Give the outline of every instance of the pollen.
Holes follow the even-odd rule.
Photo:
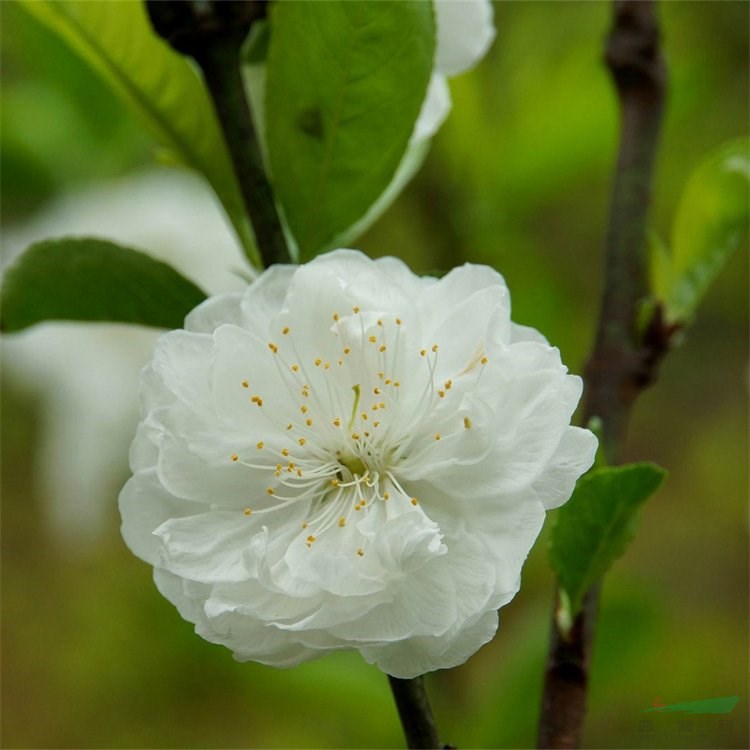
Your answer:
[[[361,557],[364,556],[364,551],[362,548],[358,548],[356,552],[357,555]]]
[[[467,415],[464,419],[463,422],[465,429],[470,429],[471,427],[471,421],[470,419]]]
[[[274,354],[278,352],[278,347],[276,344],[270,342],[268,343],[268,347]]]
[[[360,439],[360,435],[357,433],[352,433],[351,438],[356,441]]]
[[[396,325],[402,325],[402,320],[400,318],[396,318],[395,321]]]
[[[261,407],[263,403],[262,399],[257,395],[255,395],[251,397],[251,403],[253,403],[260,407]]]
[[[309,524],[307,522],[303,522],[302,525],[301,524],[303,530],[308,528]]]
[[[360,307],[358,306],[354,306],[352,309],[355,314],[358,314],[360,311]]]
[[[388,500],[390,497],[390,493],[386,491],[386,492],[383,493],[383,498],[384,500]]]
[[[247,380],[243,380],[241,384],[243,388],[247,389],[248,387],[249,389],[249,383]]]
[[[272,487],[268,487],[266,491],[267,494],[272,496],[273,494],[274,496],[274,490]]]
[[[378,387],[374,387],[373,389],[373,393],[376,395],[378,395],[381,393],[381,389]]]
[[[306,405],[302,405],[300,408],[301,413],[305,414],[306,413],[308,412],[308,408]]]
[[[421,349],[420,351],[420,355],[423,357],[425,357],[427,353],[427,350],[425,349]]]
[[[259,441],[256,445],[256,447],[258,450],[262,450],[264,446],[264,442],[263,441]]]
[[[373,421],[373,427],[376,428],[380,425],[380,423],[379,421],[375,421],[374,423]]]
[[[249,516],[252,515],[252,511],[251,508],[245,508],[243,512],[245,516]]]
[[[318,367],[322,363],[322,359],[318,358],[317,357],[314,361],[315,366]]]
[[[283,448],[281,452],[284,457],[288,457],[289,456],[289,452],[288,449],[284,448]]]
[[[452,382],[449,378],[444,384],[444,386],[446,390],[450,390],[452,387]]]
[[[337,478],[332,478],[330,481],[332,486],[334,487],[338,487],[340,482],[341,481]]]
[[[337,417],[332,422],[332,424],[336,427],[340,427],[341,425],[341,419]]]
[[[361,416],[360,414],[362,420],[367,420],[368,418],[368,417],[367,413],[363,412],[362,411]]]
[[[344,517],[340,517],[338,520],[338,526],[342,528],[346,525],[346,518]]]
[[[293,424],[291,423],[289,423],[286,428],[287,432],[288,431],[292,430],[293,426]]]
[[[437,353],[439,348],[437,344],[433,344],[432,348],[431,346],[431,350],[433,353]]]
[[[316,540],[316,537],[312,535],[309,535],[306,540],[307,545],[309,549]]]
[[[383,352],[385,352],[387,348],[385,344],[384,344],[379,347],[378,351],[382,353]]]
[[[338,313],[333,313],[332,317],[335,322],[336,320],[336,323],[339,319],[339,317]]]
[[[438,441],[441,439],[441,435],[440,433],[436,433],[434,437],[435,440]]]
[[[282,330],[282,334],[284,335],[288,335],[290,331],[290,328],[288,327],[284,327]]]
[[[299,438],[298,442],[300,446],[304,446],[306,442],[305,438]]]
[[[344,347],[343,352],[346,355],[350,354],[351,350],[350,347]]]
[[[313,421],[309,418],[307,419],[306,420],[306,426],[310,427],[311,426],[313,425]]]
[[[483,356],[480,361],[483,365],[487,364],[488,360],[489,359],[485,356]]]
[[[291,367],[291,370],[296,373],[297,372],[299,372],[299,365],[295,364],[294,363]]]
[[[231,461],[236,462],[239,460],[239,456],[236,454],[232,454],[230,457]]]
[[[444,398],[446,394],[444,390],[440,390],[439,389],[438,394],[440,398]]]
[[[377,321],[377,325],[381,327],[383,326],[383,322],[382,319],[378,319]]]
[[[394,381],[393,384],[393,386],[397,388],[400,387],[400,382],[398,381]]]
[[[413,506],[417,506],[418,505],[418,501],[416,497],[412,497],[410,501]]]
[[[373,335],[371,336],[370,336],[368,340],[372,343],[376,343],[377,339],[377,337]]]

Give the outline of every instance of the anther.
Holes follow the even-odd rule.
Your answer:
[[[431,350],[433,353],[437,353],[439,348],[437,344],[433,344],[432,348],[431,346]]]
[[[298,442],[300,446],[304,446],[306,442],[305,438],[299,438]]]
[[[323,361],[319,358],[316,358],[314,362],[314,363],[317,368],[318,365],[319,367],[322,362]]]
[[[241,384],[243,388],[247,389],[248,387],[249,389],[249,383],[247,380],[243,380]]]
[[[344,517],[340,517],[338,521],[338,526],[342,528],[346,525],[346,518]]]
[[[463,421],[465,429],[470,429],[471,427],[471,422],[470,417],[466,416]]]
[[[352,309],[355,314],[358,314],[360,311],[360,307],[358,306],[354,306]]]
[[[372,335],[373,336],[370,336],[368,340],[372,343],[376,343],[377,339],[376,336]]]
[[[274,490],[272,487],[268,487],[266,491],[268,495],[274,495]]]
[[[289,327],[284,327],[282,330],[282,334],[285,335],[287,335],[290,331]]]
[[[300,368],[299,367],[296,363],[291,366],[291,370],[296,373],[297,372],[298,372]]]
[[[269,342],[268,344],[268,348],[274,353],[277,353],[278,351],[278,346],[273,343]]]
[[[438,441],[442,438],[441,437],[440,433],[436,433],[434,437],[435,440]]]
[[[387,347],[386,346],[385,344],[384,344],[380,346],[378,350],[382,353],[383,352],[385,352]]]
[[[256,447],[258,450],[262,450],[264,446],[264,442],[263,441],[259,441],[256,445]]]
[[[245,516],[249,516],[252,515],[252,510],[249,508],[245,508],[243,512]]]
[[[488,360],[489,359],[485,356],[483,356],[480,361],[483,365],[487,364]]]
[[[412,497],[410,501],[413,506],[417,506],[418,505],[418,501],[416,497]]]
[[[364,556],[364,551],[362,548],[358,548],[356,552],[357,555],[361,557]]]
[[[232,454],[231,457],[230,456],[232,462],[236,462],[239,460],[239,456],[236,454]]]

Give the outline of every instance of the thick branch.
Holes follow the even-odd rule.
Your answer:
[[[653,0],[615,0],[613,26],[607,42],[606,61],[614,81],[620,103],[620,140],[605,251],[604,290],[595,345],[585,370],[585,399],[582,422],[596,415],[602,420],[602,448],[607,461],[615,464],[621,457],[630,410],[637,395],[654,380],[657,366],[668,346],[669,336],[657,311],[647,331],[638,331],[638,309],[647,292],[646,230],[652,177],[665,93],[666,69],[660,50],[659,30]],[[561,633],[553,616],[549,658],[546,672],[538,747],[579,748],[584,718],[592,642],[600,589],[596,585],[586,595],[583,608],[567,636]]]
[[[203,0],[147,0],[147,9],[155,30],[178,51],[194,58],[201,68],[228,147],[247,213],[250,219],[264,265],[291,261],[270,184],[265,171],[261,150],[246,98],[240,65],[241,48],[252,24],[266,15],[266,2]]]
[[[438,749],[442,747],[439,741],[436,727],[424,686],[422,677],[411,679],[402,679],[389,676],[389,681],[407,742],[408,749]]]

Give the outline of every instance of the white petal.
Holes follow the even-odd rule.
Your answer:
[[[487,0],[435,0],[435,5],[438,37],[436,55],[436,70],[448,75],[455,75],[467,70],[478,62],[488,50],[495,36],[492,4]]]
[[[241,308],[241,303],[243,296],[243,292],[229,292],[210,297],[190,312],[185,319],[185,330],[197,333],[212,333],[220,325],[230,323],[237,325],[242,325],[243,319]]]
[[[451,107],[451,100],[450,93],[445,76],[440,73],[433,73],[430,80],[426,95],[412,134],[410,144],[414,144],[430,139],[441,126],[449,114]]]

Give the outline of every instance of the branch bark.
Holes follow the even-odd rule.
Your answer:
[[[660,49],[660,35],[654,0],[614,0],[613,21],[606,48],[605,59],[615,85],[620,107],[620,140],[605,248],[604,290],[594,348],[585,369],[585,397],[582,420],[585,425],[595,415],[602,420],[601,446],[608,463],[616,463],[621,459],[630,411],[636,396],[655,380],[657,367],[668,348],[671,331],[666,328],[658,307],[646,330],[639,330],[639,306],[647,295],[647,226],[652,178],[666,89],[666,68]],[[589,668],[600,590],[598,585],[587,592],[582,609],[567,636],[561,632],[553,615],[548,663],[546,670],[538,747],[575,748],[580,746],[586,703]],[[555,609],[560,604],[558,591]]]
[[[389,681],[407,742],[407,746],[410,750],[423,749],[439,749],[443,747],[440,743],[431,709],[424,687],[423,678],[419,677],[412,679],[402,679],[389,676]]]
[[[147,8],[154,30],[178,51],[193,58],[200,66],[228,147],[245,206],[264,265],[290,262],[290,256],[270,184],[266,174],[259,142],[246,98],[240,65],[241,48],[253,23],[265,17],[267,4],[265,0],[243,2],[210,0],[147,0]]]

